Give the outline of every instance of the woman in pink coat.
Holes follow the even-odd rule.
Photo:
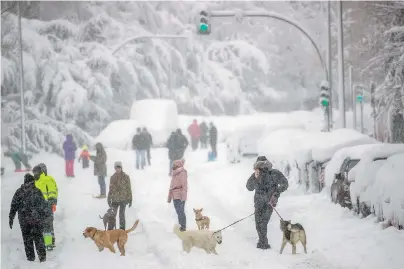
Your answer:
[[[172,170],[172,177],[167,201],[169,204],[173,200],[174,207],[178,216],[178,221],[180,225],[180,231],[186,231],[186,216],[184,210],[185,202],[187,198],[187,192],[188,188],[187,183],[187,172],[184,167],[185,159],[179,160],[174,160]]]

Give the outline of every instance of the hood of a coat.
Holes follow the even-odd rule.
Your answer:
[[[98,142],[98,143],[95,144],[96,151],[103,151],[104,149],[103,145],[102,144]]]
[[[68,134],[66,137],[66,141],[69,142],[73,142],[73,138],[71,134]]]
[[[181,159],[179,160],[175,160],[173,163],[173,167],[176,167],[175,171],[176,170],[179,168],[182,168],[184,166],[185,160],[186,159]]]
[[[267,170],[271,170],[273,166],[272,163],[267,160],[263,161],[257,161],[254,165],[254,169]]]

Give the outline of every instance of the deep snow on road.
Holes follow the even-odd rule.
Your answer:
[[[2,179],[2,191],[1,196],[2,208],[2,243],[1,262],[2,268],[56,268],[60,269],[83,268],[91,269],[114,268],[252,268],[337,269],[379,269],[383,268],[400,269],[404,263],[402,248],[404,244],[404,233],[391,228],[383,230],[371,219],[362,221],[349,211],[331,203],[324,194],[306,195],[294,185],[292,178],[289,190],[282,195],[277,208],[282,217],[300,223],[305,227],[308,239],[308,254],[304,254],[302,247],[298,246],[298,255],[291,255],[291,245],[286,246],[283,255],[279,254],[282,235],[279,229],[279,218],[274,212],[268,230],[268,236],[272,249],[264,251],[256,249],[256,234],[253,216],[223,231],[223,243],[217,247],[218,256],[210,255],[199,249],[194,248],[190,254],[182,252],[181,242],[171,231],[177,220],[173,205],[166,202],[169,183],[167,153],[166,149],[152,149],[152,166],[143,171],[134,170],[134,157],[133,152],[107,149],[109,177],[113,171],[113,163],[118,160],[123,161],[123,169],[131,176],[134,200],[132,208],[128,208],[126,214],[127,228],[139,217],[141,223],[136,231],[129,235],[129,240],[126,246],[127,256],[121,257],[106,250],[100,253],[92,241],[83,237],[82,233],[86,226],[94,226],[103,229],[102,220],[97,216],[104,214],[108,207],[105,200],[95,199],[91,196],[98,194],[98,184],[91,168],[83,171],[80,165],[76,165],[76,178],[70,180],[64,176],[64,162],[62,158],[47,154],[38,155],[32,163],[46,162],[49,171],[57,180],[60,192],[55,224],[57,248],[48,255],[48,261],[44,264],[26,262],[17,218],[11,231],[8,226],[8,214],[12,196],[23,180],[23,174],[16,174],[8,169]],[[253,159],[244,160],[238,164],[228,164],[225,159],[223,144],[219,149],[219,159],[215,162],[207,162],[207,151],[188,151],[185,156],[189,187],[186,208],[188,230],[197,228],[192,208],[204,208],[203,213],[211,218],[211,229],[220,229],[253,212],[253,192],[248,192],[245,187],[246,181],[252,172]]]

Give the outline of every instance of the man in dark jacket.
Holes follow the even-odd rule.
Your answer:
[[[201,148],[205,148],[206,150],[207,146],[208,136],[209,129],[205,121],[204,121],[199,125],[200,131],[200,136]]]
[[[272,164],[267,160],[265,156],[259,156],[254,166],[255,173],[250,176],[245,187],[250,191],[255,190],[254,200],[256,229],[258,234],[259,240],[257,244],[257,248],[264,249],[269,249],[270,247],[267,237],[267,226],[273,211],[272,206],[275,207],[280,194],[288,188],[288,182],[284,175],[279,171],[275,169],[272,169]]]
[[[133,137],[132,142],[132,147],[135,151],[136,161],[136,169],[140,169],[141,168],[143,170],[146,164],[146,155],[147,149],[149,145],[148,139],[145,134],[141,132],[141,128],[137,128],[137,134]]]
[[[107,200],[109,206],[113,208],[113,216],[110,220],[108,224],[108,230],[114,229],[116,221],[116,216],[119,207],[119,229],[125,230],[126,223],[125,220],[125,209],[127,204],[130,208],[132,205],[132,194],[130,177],[122,171],[122,164],[119,160],[114,163],[115,173],[111,176],[110,181],[109,190]]]
[[[46,253],[43,235],[43,220],[49,219],[52,214],[51,210],[48,205],[41,192],[34,184],[34,177],[30,174],[26,174],[24,177],[24,183],[15,193],[12,200],[9,216],[9,223],[10,229],[12,229],[14,217],[18,211],[18,218],[23,238],[26,256],[28,261],[34,261],[35,259],[34,243],[40,262],[46,261]]]
[[[146,150],[147,160],[149,167],[151,164],[151,156],[150,152],[151,148],[153,145],[153,141],[152,136],[148,131],[146,127],[144,127],[142,131],[142,133],[146,136],[148,143],[148,148]]]
[[[169,161],[170,159],[169,165],[170,163],[169,170],[169,175],[171,176],[172,169],[172,165],[175,160],[178,160],[183,158],[185,151],[189,143],[187,139],[182,133],[181,129],[177,129],[176,132],[172,132],[168,140],[166,145],[168,149]]]
[[[209,137],[211,148],[215,158],[217,157],[217,129],[215,125],[214,125],[212,121],[210,124]]]

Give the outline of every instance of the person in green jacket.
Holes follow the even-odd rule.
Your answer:
[[[53,213],[56,211],[56,207],[58,198],[58,190],[57,185],[55,179],[51,176],[47,174],[47,166],[43,163],[41,163],[33,168],[33,172],[35,180],[35,185],[41,192],[47,202]],[[53,250],[55,247],[55,239],[53,221],[54,219],[53,214],[50,218],[45,221],[44,234],[45,246],[47,250]]]

